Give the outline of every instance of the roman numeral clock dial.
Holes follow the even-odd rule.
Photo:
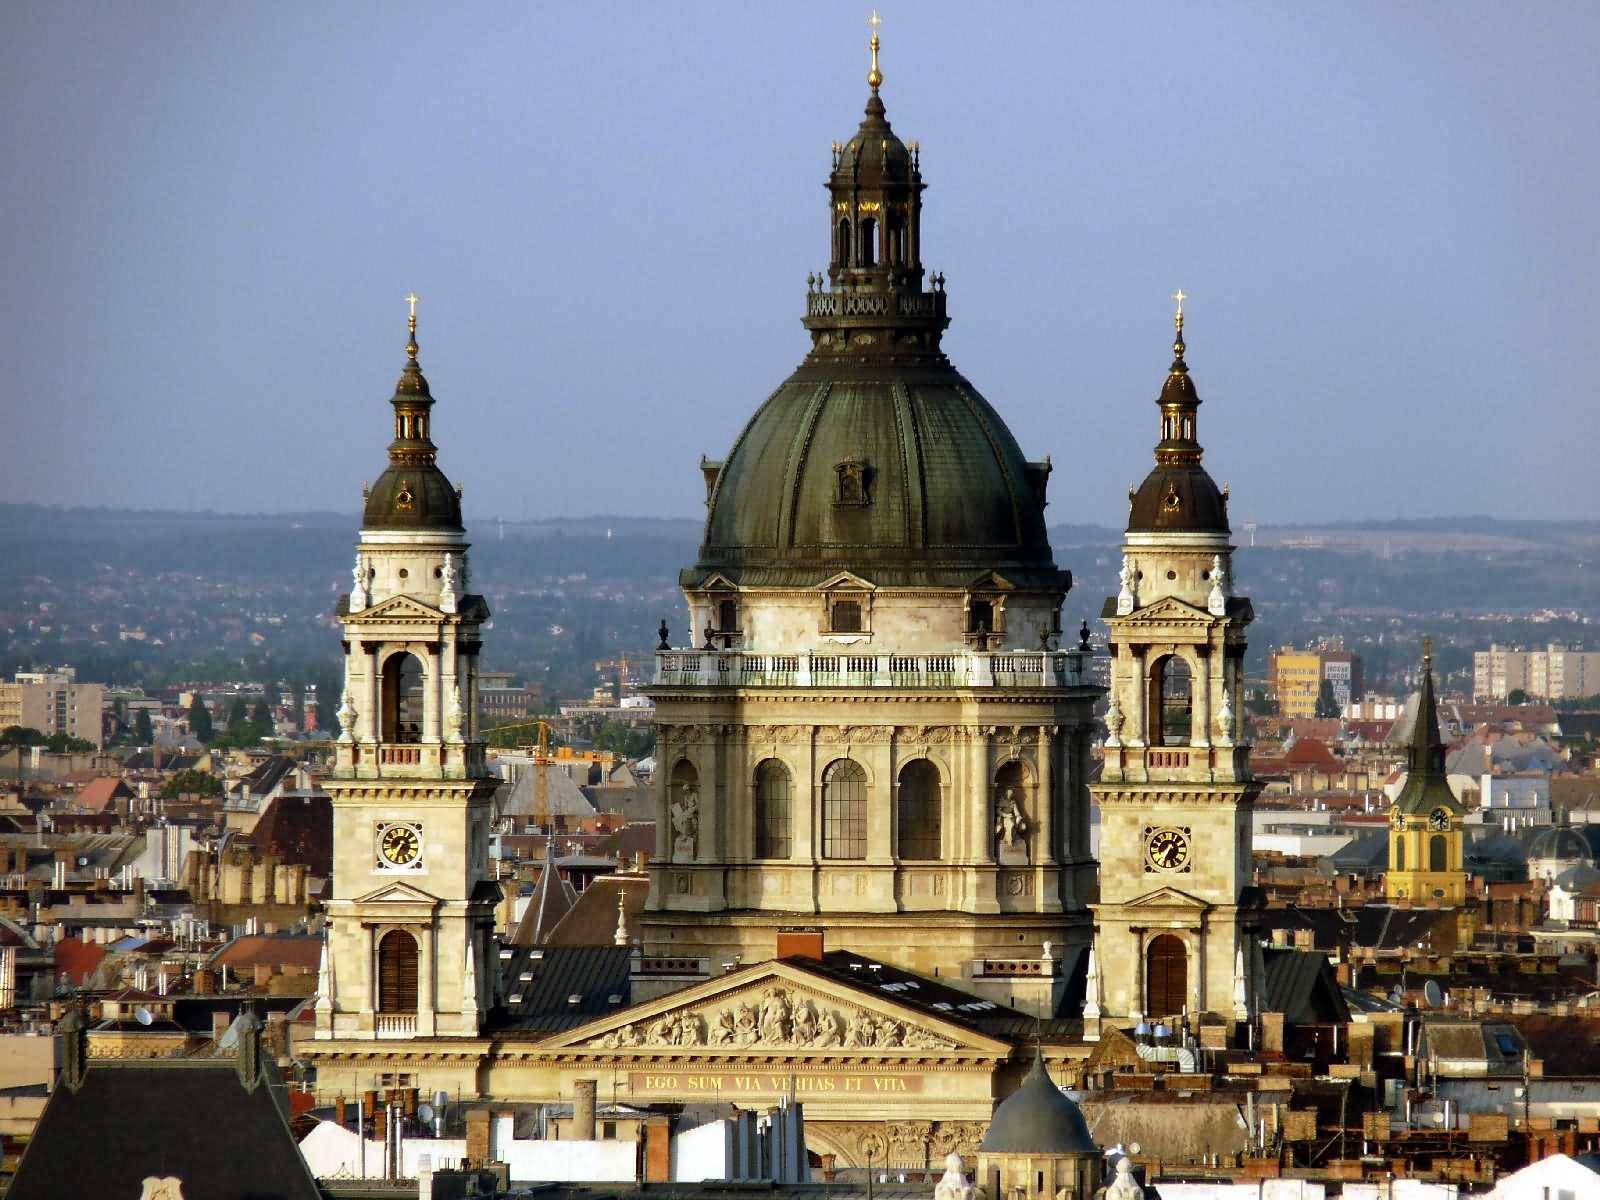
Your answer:
[[[380,869],[417,869],[421,864],[422,839],[420,826],[409,822],[379,824],[377,830],[377,849]]]
[[[1146,871],[1171,872],[1182,872],[1190,870],[1190,830],[1186,827],[1146,827],[1145,832],[1145,867]]]

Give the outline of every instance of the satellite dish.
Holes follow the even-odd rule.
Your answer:
[[[135,1016],[137,1020],[141,1025],[148,1026],[152,1025],[154,1020],[154,1016],[148,1008],[140,1005],[135,1012]]]
[[[1436,981],[1430,979],[1425,982],[1423,991],[1426,1004],[1430,1007],[1441,1007],[1443,998],[1441,990]]]
[[[424,1123],[432,1123],[435,1114],[432,1106],[426,1103],[423,1103],[417,1106],[416,1115],[418,1120]]]

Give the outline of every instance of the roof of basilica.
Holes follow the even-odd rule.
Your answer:
[[[885,114],[875,59],[865,116],[851,140],[836,144],[828,185],[832,264],[826,276],[811,277],[805,321],[813,346],[805,360],[749,420],[723,462],[706,462],[709,509],[698,564],[684,572],[683,585],[694,588],[718,573],[739,586],[813,586],[846,569],[876,585],[965,587],[985,571],[997,571],[1015,586],[1065,590],[1071,578],[1055,566],[1043,519],[1049,462],[1029,463],[1001,416],[939,350],[947,319],[943,276],[925,276],[920,254],[921,150],[895,136]]]

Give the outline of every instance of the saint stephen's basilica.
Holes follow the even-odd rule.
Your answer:
[[[679,646],[663,624],[652,695],[658,719],[656,846],[643,916],[606,946],[545,952],[501,944],[489,848],[495,791],[476,703],[487,599],[474,592],[458,491],[438,467],[413,309],[407,360],[395,392],[388,467],[367,491],[351,590],[340,604],[346,672],[334,775],[335,860],[311,1054],[325,1100],[386,1082],[498,1101],[567,1101],[583,1086],[622,1101],[713,1099],[754,1107],[794,1094],[806,1102],[808,1143],[847,1165],[871,1160],[917,1167],[977,1147],[997,1099],[1013,1090],[1037,1038],[1059,1081],[1079,1077],[1112,1029],[1169,1019],[1210,1030],[1210,1044],[1239,1044],[1256,1010],[1263,969],[1251,928],[1250,815],[1255,793],[1238,716],[1250,602],[1233,591],[1227,496],[1202,465],[1197,392],[1186,362],[1181,292],[1171,362],[1158,386],[1155,463],[1130,500],[1119,591],[1101,610],[1111,661],[1109,697],[1091,676],[1090,628],[1062,628],[1071,573],[1054,559],[1044,523],[1052,464],[1023,452],[999,413],[944,355],[945,281],[923,270],[921,151],[890,128],[874,36],[865,117],[831,155],[825,224],[830,266],[805,292],[806,358],[754,413],[722,458],[702,460],[708,514],[698,559],[680,574],[692,624]],[[1100,806],[1099,862],[1090,854],[1090,798]]]

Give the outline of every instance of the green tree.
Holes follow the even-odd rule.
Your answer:
[[[1529,699],[1528,694],[1524,689],[1517,688],[1510,691],[1507,697],[1507,703],[1514,706],[1527,704]]]
[[[208,709],[197,693],[193,698],[188,711],[188,716],[191,732],[202,744],[209,744],[215,736],[213,725]]]
[[[1318,696],[1315,707],[1315,717],[1323,719],[1337,718],[1340,714],[1339,706],[1331,682],[1325,678],[1320,683]]]
[[[152,745],[155,739],[152,721],[148,710],[141,708],[136,715],[135,724],[135,740],[142,745]]]
[[[163,798],[173,798],[186,794],[207,797],[221,796],[224,790],[222,781],[215,776],[203,771],[192,769],[186,769],[175,773],[164,782],[160,793]]]
[[[268,734],[274,732],[274,725],[267,701],[264,697],[256,704],[251,712],[250,718],[251,722],[264,727]]]
[[[236,696],[230,708],[227,724],[230,731],[236,729],[250,719],[247,704],[242,696]]]

